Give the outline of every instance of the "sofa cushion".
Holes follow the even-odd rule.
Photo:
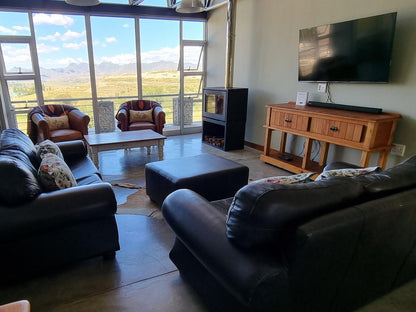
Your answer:
[[[305,183],[310,182],[312,182],[311,177],[317,173],[311,172],[307,172],[309,173],[302,173],[293,175],[283,176],[277,176],[265,178],[251,182],[254,183],[264,182],[268,183],[287,184]]]
[[[16,128],[9,128],[11,129],[6,129],[2,131],[1,136],[1,142],[0,147],[2,151],[7,150],[18,150],[26,154],[36,169],[38,168],[39,164],[38,159],[36,155],[36,149],[33,143],[27,135],[20,130]]]
[[[51,153],[56,155],[62,159],[64,159],[64,158],[60,149],[57,145],[57,144],[49,140],[45,140],[41,142],[40,142],[38,146],[37,147],[37,156],[39,159],[43,159],[44,155]]]
[[[3,156],[8,156],[13,158],[17,160],[22,162],[32,173],[36,178],[37,176],[37,170],[33,165],[27,154],[26,154],[19,150],[1,150],[0,153],[0,158]]]
[[[342,209],[362,200],[361,196],[365,193],[363,186],[350,178],[338,177],[317,182],[294,184],[252,183],[240,189],[235,196],[228,213],[226,224],[226,234],[229,239],[236,244],[243,247],[254,247],[279,243],[282,234],[311,219],[329,212]]]
[[[381,168],[376,166],[377,167],[357,168],[345,168],[339,169],[325,170],[314,180],[317,181],[332,177],[338,177],[342,176],[349,177],[357,176],[365,174],[370,174],[378,172],[382,171],[381,170]]]
[[[77,185],[76,181],[71,171],[64,161],[56,155],[51,153],[47,153],[43,158],[38,171],[40,181],[45,191],[52,191],[72,187]]]
[[[0,155],[0,176],[2,177],[0,180],[0,202],[10,206],[18,205],[31,200],[38,196],[41,192],[41,188],[36,177],[33,173],[33,166],[10,155]]]

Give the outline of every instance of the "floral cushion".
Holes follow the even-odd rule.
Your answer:
[[[343,176],[348,177],[356,176],[359,175],[375,173],[381,171],[381,168],[376,166],[377,167],[357,168],[351,168],[337,169],[324,171],[314,180],[317,181],[327,178]]]
[[[60,158],[56,154],[48,153],[44,155],[38,171],[39,179],[45,191],[52,191],[72,187],[77,185],[76,181],[71,171],[65,162]]]
[[[151,109],[149,110],[138,111],[134,110],[130,110],[130,123],[139,122],[153,122],[153,110]]]
[[[40,143],[39,144],[37,147],[37,157],[41,159],[46,155],[46,154],[51,153],[56,155],[62,159],[64,158],[62,153],[58,146],[53,142],[49,140],[45,140]]]
[[[67,115],[62,115],[64,116],[53,117],[47,116],[43,116],[47,122],[49,127],[50,132],[51,131],[59,129],[69,129],[69,119]]]
[[[302,173],[294,175],[284,176],[278,176],[265,178],[258,180],[254,181],[253,183],[263,182],[272,183],[283,184],[287,184],[306,183],[312,181],[311,177],[317,173],[311,172],[307,172],[309,173]]]

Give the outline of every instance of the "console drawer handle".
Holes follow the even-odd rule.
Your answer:
[[[289,118],[287,118],[286,117],[285,122],[291,123],[293,121]]]
[[[331,126],[330,129],[332,131],[338,131],[338,127],[334,126]]]

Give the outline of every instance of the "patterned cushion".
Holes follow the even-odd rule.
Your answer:
[[[381,171],[381,168],[376,166],[377,167],[357,168],[351,168],[337,169],[324,171],[314,180],[317,181],[332,177],[337,177],[341,176],[348,177],[356,176],[360,175],[367,174],[375,173]]]
[[[268,183],[287,184],[306,183],[312,181],[311,178],[315,173],[311,172],[307,173],[302,173],[294,175],[284,176],[278,176],[265,178],[258,180],[254,181],[253,183],[265,182]]]
[[[49,153],[44,155],[40,166],[38,172],[39,178],[42,185],[45,191],[50,191],[68,188],[72,187],[77,185],[76,181],[71,171],[64,161],[56,155],[51,153]]]
[[[137,122],[153,122],[153,116],[152,114],[153,110],[151,109],[149,110],[138,111],[134,110],[130,110],[130,123]]]
[[[48,124],[49,128],[50,132],[51,131],[59,129],[69,129],[69,119],[67,115],[62,115],[64,116],[54,117],[44,116],[44,117]]]
[[[37,157],[41,159],[46,155],[46,154],[51,153],[56,155],[62,159],[64,158],[61,151],[57,145],[53,142],[49,140],[45,140],[40,143],[39,144],[37,147]]]

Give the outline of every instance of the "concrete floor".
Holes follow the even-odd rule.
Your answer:
[[[114,260],[105,260],[100,257],[87,260],[41,277],[0,288],[0,304],[27,298],[31,302],[32,310],[44,312],[51,311],[110,311],[137,311],[202,312],[207,311],[203,304],[193,291],[181,278],[173,263],[169,260],[168,255],[174,239],[174,234],[162,220],[135,215],[117,215],[117,221],[119,229],[121,249]],[[260,152],[248,148],[238,151],[225,152],[201,143],[201,134],[166,138],[164,155],[166,159],[195,155],[208,152],[229,158],[244,164],[250,168],[250,179],[253,180],[268,176],[290,174],[282,170],[263,163],[259,159]],[[146,162],[158,160],[157,149],[148,156],[145,149],[133,149],[128,151],[113,151],[100,153],[100,170],[105,181],[129,183],[144,185],[144,166]],[[416,282],[413,282],[359,310],[361,312],[405,312],[416,311]],[[128,195],[137,190],[114,187],[118,204],[124,203]]]

